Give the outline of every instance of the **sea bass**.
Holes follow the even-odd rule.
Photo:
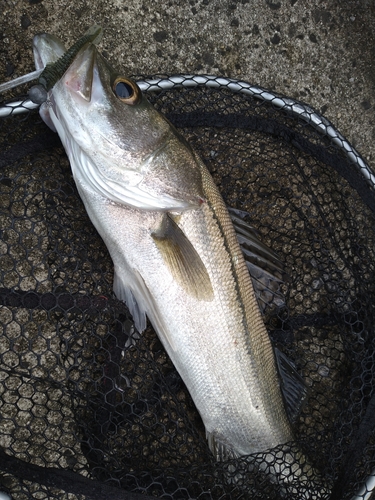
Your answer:
[[[77,188],[90,218],[109,250],[114,266],[114,292],[118,298],[127,302],[139,333],[145,329],[147,315],[191,395],[204,423],[210,448],[218,460],[265,451],[293,440],[293,435],[283,402],[273,349],[260,311],[246,263],[230,216],[223,200],[204,163],[174,127],[147,100],[135,82],[113,69],[99,52],[95,44],[87,42],[78,50],[64,74],[48,92],[48,100],[41,108],[41,116],[59,135],[69,158]],[[65,53],[65,46],[52,35],[43,34],[34,37],[34,55],[37,70],[54,62]],[[283,477],[282,481],[296,479]]]

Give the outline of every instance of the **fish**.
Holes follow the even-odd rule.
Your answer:
[[[136,329],[142,334],[148,318],[190,393],[204,424],[209,447],[218,461],[256,454],[293,441],[294,437],[281,390],[276,355],[271,343],[235,227],[240,229],[242,241],[261,248],[267,262],[276,262],[271,251],[257,240],[257,236],[238,215],[231,215],[205,164],[196,152],[168,120],[151,105],[133,80],[114,69],[100,53],[94,41],[88,41],[79,48],[61,76],[48,91],[39,112],[45,122],[58,133],[66,151],[78,191],[89,217],[108,249],[114,265],[114,292],[118,299],[125,301],[133,317]],[[34,37],[33,46],[36,69],[50,68],[67,53],[64,44],[53,35],[41,34]],[[289,453],[289,464],[270,467],[276,482],[283,484],[301,480],[306,473],[302,463],[310,464],[301,451]],[[307,476],[318,473],[308,464]]]

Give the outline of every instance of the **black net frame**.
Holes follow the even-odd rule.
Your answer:
[[[205,161],[229,206],[248,212],[248,220],[285,264],[289,278],[283,287],[286,304],[266,314],[265,322],[274,345],[292,359],[308,386],[308,397],[294,426],[296,442],[331,484],[331,492],[317,491],[313,483],[302,486],[294,483],[286,492],[261,470],[271,453],[216,464],[206,443],[202,422],[187,391],[151,327],[131,346],[134,329],[127,307],[112,295],[112,266],[107,250],[88,219],[76,190],[67,159],[58,138],[41,121],[36,110],[17,115],[17,111],[30,104],[11,104],[13,111],[0,122],[2,146],[0,152],[1,253],[0,310],[3,333],[0,343],[0,481],[12,498],[136,498],[140,497],[220,499],[225,498],[307,498],[307,490],[317,498],[367,499],[371,496],[371,474],[375,469],[374,416],[374,305],[375,199],[373,173],[363,159],[325,118],[304,104],[243,82],[217,77],[181,75],[171,77],[158,75],[139,81],[151,102],[181,131]],[[273,461],[284,460],[289,447],[272,450]]]

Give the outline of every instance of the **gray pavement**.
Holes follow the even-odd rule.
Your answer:
[[[153,0],[101,0],[96,2],[55,0],[0,0],[0,82],[33,70],[31,43],[33,34],[44,31],[54,33],[70,45],[94,22],[101,24],[105,30],[101,48],[115,67],[123,69],[124,74],[183,73],[207,73],[239,78],[301,100],[323,113],[375,168],[375,68],[374,61],[375,39],[375,2],[371,0],[348,1],[330,0],[188,0],[157,1]]]

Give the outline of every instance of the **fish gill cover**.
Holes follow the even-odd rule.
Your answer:
[[[286,492],[266,474],[299,446],[332,486],[331,493],[318,492],[314,498],[348,499],[369,497],[367,479],[375,467],[374,415],[375,235],[375,192],[358,156],[355,165],[335,139],[321,133],[307,120],[287,112],[276,99],[266,100],[232,91],[224,85],[213,88],[202,86],[186,88],[172,85],[170,89],[149,93],[148,99],[169,118],[204,159],[228,206],[248,213],[248,221],[284,264],[288,279],[282,287],[284,299],[265,312],[264,320],[274,347],[291,359],[307,385],[307,397],[293,424],[296,442],[252,457],[217,463],[209,450],[201,419],[184,385],[151,326],[131,343],[135,328],[126,306],[112,294],[113,266],[106,248],[91,224],[77,192],[68,161],[57,135],[47,130],[36,111],[1,119],[0,178],[0,289],[2,335],[0,341],[0,485],[14,500],[30,498],[73,499],[160,497],[174,499],[302,499],[314,483],[292,484]]]

